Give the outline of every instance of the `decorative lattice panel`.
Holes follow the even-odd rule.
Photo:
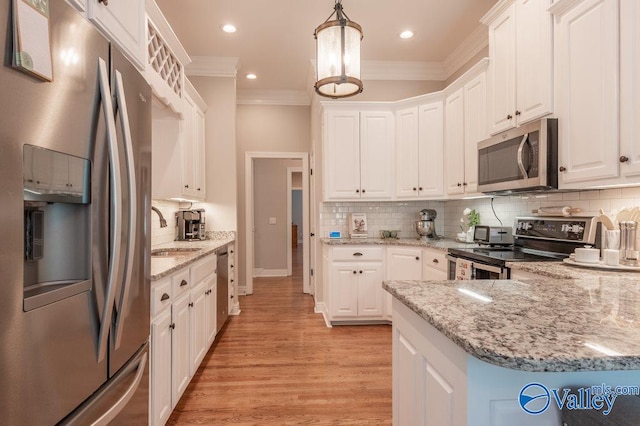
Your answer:
[[[158,31],[148,22],[148,56],[150,65],[161,77],[178,96],[182,97],[182,93],[183,89],[182,84],[183,67],[171,51],[168,46],[164,41]]]

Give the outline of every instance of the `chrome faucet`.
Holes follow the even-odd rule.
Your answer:
[[[152,206],[151,209],[157,213],[159,217],[160,223],[160,227],[163,228],[168,226],[167,223],[159,209],[158,209],[154,206]]]

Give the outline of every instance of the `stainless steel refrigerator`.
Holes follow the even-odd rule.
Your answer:
[[[15,425],[94,424],[148,424],[149,277],[151,156],[151,90],[139,72],[98,31],[63,0],[50,0],[49,8],[50,42],[54,81],[45,81],[12,67],[12,0],[0,0],[0,32],[4,37],[5,60],[0,70],[0,291],[0,414],[3,424]]]

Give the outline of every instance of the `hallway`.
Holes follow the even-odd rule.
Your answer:
[[[372,425],[391,424],[391,327],[386,325],[326,327],[322,316],[313,312],[313,297],[302,293],[301,264],[301,246],[293,257],[293,277],[260,278],[254,279],[254,294],[240,298],[241,314],[230,318],[220,338],[215,342],[174,411],[167,424],[174,425],[202,424],[209,425],[239,424],[250,425],[291,425],[304,424],[341,425],[345,424]]]

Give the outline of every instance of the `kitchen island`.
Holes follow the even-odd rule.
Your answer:
[[[630,273],[596,274],[580,279],[560,279],[547,276],[536,279],[487,281],[385,281],[383,286],[393,297],[393,356],[394,424],[424,424],[426,419],[439,425],[560,425],[560,411],[554,395],[554,389],[564,404],[572,397],[562,399],[565,386],[574,394],[593,386],[630,386],[632,393],[640,383],[640,282],[638,275]],[[591,402],[606,404],[606,399],[602,396]],[[589,407],[578,406],[585,415]],[[519,403],[529,410],[538,414],[528,414]]]

